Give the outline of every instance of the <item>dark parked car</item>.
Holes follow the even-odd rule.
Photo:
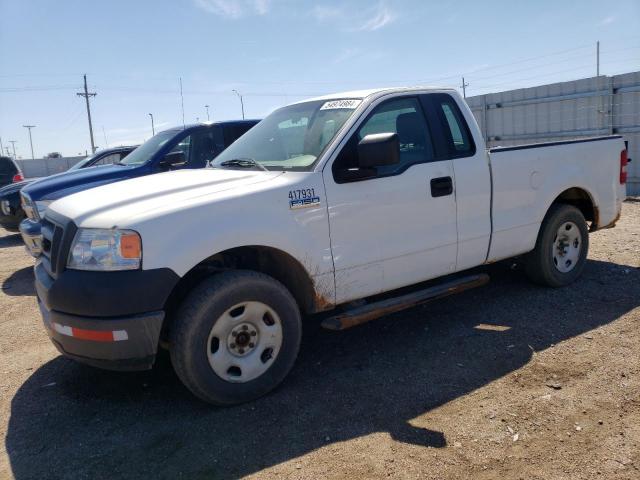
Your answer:
[[[0,226],[10,231],[18,231],[20,222],[25,219],[26,215],[21,205],[20,190],[24,187],[40,179],[38,178],[23,180],[21,172],[19,175],[20,180],[17,180],[18,175],[14,176],[15,182],[8,185],[0,189]],[[135,149],[138,146],[124,146],[100,150],[100,151],[80,161],[70,168],[68,171],[102,165],[108,165],[119,162]]]
[[[0,156],[0,192],[8,188],[13,188],[23,182],[24,178],[17,164],[10,157]],[[0,194],[0,225],[15,232],[18,224],[24,216],[20,217],[16,209],[16,205]],[[18,207],[19,209],[19,200]]]
[[[51,202],[68,195],[110,183],[166,171],[185,168],[203,168],[227,147],[256,124],[260,120],[239,120],[231,121],[190,125],[160,132],[139,147],[125,159],[111,166],[68,172],[39,180],[21,190],[22,204],[28,218],[20,222],[20,231],[27,248],[35,257],[41,253],[40,220]]]
[[[0,156],[0,188],[6,185],[24,180],[24,178],[20,169],[13,159],[9,157],[4,156]]]

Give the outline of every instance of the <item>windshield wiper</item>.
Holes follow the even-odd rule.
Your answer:
[[[237,167],[246,168],[257,167],[265,171],[270,171],[266,167],[251,158],[236,158],[238,159],[233,159],[221,162],[219,165],[225,167]]]

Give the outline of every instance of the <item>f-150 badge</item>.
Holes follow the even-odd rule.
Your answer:
[[[315,206],[320,204],[320,198],[315,193],[315,188],[307,188],[309,189],[289,190],[289,201],[290,209],[297,209],[310,207]]]

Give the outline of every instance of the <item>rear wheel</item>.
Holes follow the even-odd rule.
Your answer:
[[[551,207],[542,223],[538,236],[535,249],[526,256],[526,272],[530,279],[539,284],[556,287],[566,286],[576,280],[582,272],[586,261],[589,241],[587,225],[583,215],[578,209],[570,205],[556,204]]]
[[[219,405],[228,405],[250,401],[265,394],[277,386],[291,369],[297,356],[301,337],[301,322],[299,310],[295,301],[287,289],[273,278],[256,272],[237,271],[219,274],[203,281],[183,302],[170,333],[170,350],[173,365],[180,379],[196,395],[207,402]]]

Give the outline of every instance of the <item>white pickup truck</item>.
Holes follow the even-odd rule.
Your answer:
[[[35,266],[38,299],[49,336],[64,356],[112,370],[151,368],[159,345],[169,348],[176,374],[195,395],[213,404],[228,405],[255,399],[277,386],[293,366],[300,344],[303,316],[324,311],[323,326],[339,330],[421,302],[485,283],[487,275],[461,273],[473,267],[521,255],[534,282],[555,287],[571,284],[583,270],[588,248],[588,232],[615,225],[625,194],[627,151],[620,136],[487,149],[468,106],[454,89],[394,88],[331,95],[279,108],[229,147],[207,169],[176,171],[124,181],[71,195],[51,204],[43,221],[43,254]]]

